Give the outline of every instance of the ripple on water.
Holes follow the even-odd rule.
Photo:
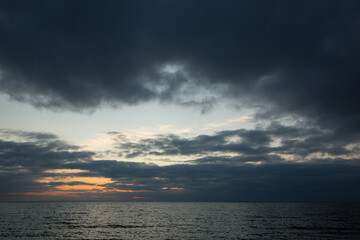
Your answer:
[[[0,239],[7,239],[143,239],[306,239],[359,239],[360,233],[360,204],[309,204],[269,203],[131,203],[109,202],[63,202],[40,202],[38,203],[0,203]]]

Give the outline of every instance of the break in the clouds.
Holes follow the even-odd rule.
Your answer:
[[[0,171],[1,183],[0,188],[1,198],[8,200],[29,199],[111,199],[116,200],[149,199],[160,201],[352,201],[358,201],[360,197],[357,190],[360,186],[359,169],[359,160],[341,146],[347,146],[345,141],[335,151],[331,144],[323,138],[325,134],[318,131],[310,130],[310,137],[302,141],[290,144],[288,138],[301,139],[306,131],[299,129],[278,126],[266,129],[253,131],[240,130],[232,132],[222,132],[213,136],[199,136],[191,140],[169,141],[173,148],[182,149],[180,153],[187,156],[194,153],[195,159],[179,164],[164,166],[141,162],[133,162],[110,160],[93,160],[94,152],[84,151],[75,146],[67,144],[51,134],[3,130],[0,148]],[[296,155],[304,154],[304,144],[309,146],[316,136],[323,141],[316,149],[307,150],[307,155],[313,151],[329,154],[308,159],[304,158],[290,161],[281,154]],[[260,146],[269,145],[271,135],[282,139],[282,146],[259,150]],[[235,135],[242,137],[244,142],[233,143],[231,148],[223,139]],[[174,155],[174,151],[168,151],[169,147],[161,144],[154,149],[163,147],[163,154]],[[198,154],[215,150],[224,154],[219,156]],[[141,148],[144,154],[144,143],[150,140],[143,140],[139,146],[132,146],[133,150]],[[250,151],[243,145],[256,144],[256,148]],[[207,145],[200,143],[206,140],[217,139],[211,144]],[[229,151],[239,155],[226,156]],[[163,141],[163,137],[159,136],[157,141]],[[185,141],[192,142],[187,147]],[[194,144],[197,150],[189,146]],[[359,152],[359,148],[352,151]]]
[[[203,1],[181,0],[136,1],[32,1],[2,0],[0,6],[0,94],[11,100],[34,106],[29,114],[39,114],[38,109],[46,109],[36,121],[22,113],[23,105],[13,109],[18,113],[7,117],[6,124],[17,130],[0,129],[0,199],[90,199],[105,198],[121,200],[142,199],[164,200],[241,201],[360,201],[359,157],[360,115],[359,109],[360,2],[355,0],[297,1],[274,0],[242,1]],[[61,129],[76,133],[77,128],[86,129],[91,136],[94,125],[101,139],[76,142],[62,138]],[[75,112],[86,112],[103,109],[110,105],[114,110],[88,124],[71,121]],[[148,135],[130,129],[145,129],[174,125],[172,133],[168,127]],[[164,116],[166,111],[154,111],[155,107],[162,106],[175,112],[180,109],[185,110],[175,117]],[[187,107],[200,107],[202,115],[187,111]],[[131,106],[141,112],[122,111],[124,106]],[[0,107],[13,106],[6,101]],[[15,116],[14,121],[9,124],[10,117]],[[83,122],[92,119],[90,114]],[[103,152],[95,150],[100,145]]]
[[[306,117],[332,128],[339,127],[343,131],[358,130],[359,114],[357,110],[358,95],[360,22],[358,1],[228,1],[173,1],[32,1],[1,1],[0,20],[1,40],[0,44],[1,90],[15,100],[27,102],[40,107],[75,110],[94,109],[105,104],[117,106],[155,100],[186,105],[201,105],[204,111],[208,110],[221,98],[228,98],[243,106],[259,109],[257,116],[267,117],[294,114]]]

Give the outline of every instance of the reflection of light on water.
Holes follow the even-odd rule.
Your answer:
[[[349,204],[272,203],[203,203],[137,202],[40,202],[11,203],[0,203],[0,215],[2,219],[0,226],[0,236],[5,239],[11,239],[15,237],[22,239],[29,239],[29,236],[36,236],[36,239],[50,239],[53,235],[58,239],[209,239],[291,239],[294,235],[301,239],[343,239],[345,235],[351,238],[360,235],[358,224],[360,220],[360,210],[359,205]],[[141,196],[133,196],[133,201],[140,201],[153,200]]]

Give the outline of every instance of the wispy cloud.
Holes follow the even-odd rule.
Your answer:
[[[227,126],[231,124],[238,123],[246,121],[251,120],[253,119],[253,115],[249,115],[247,116],[243,116],[235,118],[229,119],[223,122],[215,122],[206,124],[202,129],[202,130],[206,130],[223,127]]]
[[[115,131],[107,133],[109,135],[118,142],[135,142],[139,141],[143,139],[157,138],[159,135],[168,134],[173,134],[180,135],[187,134],[192,132],[191,128],[178,128],[172,125],[158,125],[158,126],[154,128],[148,127],[142,127],[138,129],[126,130],[126,132],[115,132]]]
[[[83,143],[82,143],[78,145],[84,148],[83,149],[91,151],[96,151],[105,150],[111,148],[114,143],[115,143],[114,138],[113,136],[106,133],[97,133],[94,138],[91,138],[84,141]]]

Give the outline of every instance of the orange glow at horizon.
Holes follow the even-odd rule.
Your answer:
[[[42,192],[30,192],[10,193],[7,194],[11,195],[19,195],[42,196],[60,196],[79,197],[86,197],[93,198],[88,194],[95,194],[118,193],[130,193],[153,192],[150,190],[142,190],[120,189],[114,188],[105,184],[117,183],[115,184],[118,185],[132,186],[135,184],[129,183],[118,183],[110,178],[104,177],[77,176],[54,176],[52,177],[45,177],[35,180],[35,182],[46,184],[50,189]],[[60,185],[52,186],[51,183],[60,183]],[[101,198],[106,196],[95,196],[95,198]],[[71,183],[79,183],[77,184],[69,184]]]
[[[42,172],[47,173],[63,174],[80,173],[89,172],[88,170],[76,169],[54,169],[50,170],[46,170]]]
[[[115,189],[107,189],[103,191],[108,192],[127,192],[131,193],[136,192],[153,192],[150,190],[131,190]]]
[[[102,190],[106,187],[94,185],[84,185],[78,184],[80,185],[60,185],[55,187],[56,189],[64,191],[73,190],[81,190],[79,191],[86,190]]]
[[[184,188],[174,187],[163,187],[162,190],[184,190]]]
[[[116,182],[110,179],[112,178],[100,177],[91,177],[71,176],[57,176],[55,177],[46,177],[35,180],[37,182],[42,183],[61,182],[67,183],[68,182],[82,182],[90,184],[102,185],[105,184],[113,183]]]

